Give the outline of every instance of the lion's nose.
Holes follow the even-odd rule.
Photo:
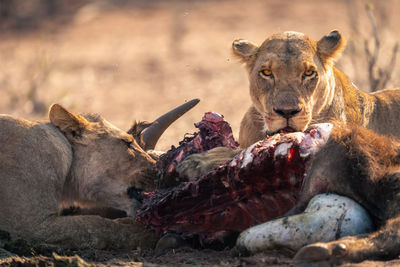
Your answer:
[[[284,118],[289,119],[293,117],[301,111],[301,109],[280,109],[274,108],[273,110],[279,115]]]

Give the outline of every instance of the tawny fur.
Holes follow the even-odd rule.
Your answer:
[[[339,120],[345,122],[358,124],[385,135],[400,136],[400,90],[385,90],[370,94],[358,90],[351,82],[345,74],[333,66],[335,61],[339,56],[345,45],[345,41],[339,32],[333,31],[316,42],[304,34],[293,32],[287,32],[273,35],[265,40],[260,47],[245,40],[237,40],[233,42],[233,52],[246,65],[249,75],[250,93],[252,104],[242,119],[239,136],[240,147],[246,147],[263,138],[268,134],[274,133],[288,126],[297,131],[304,131],[310,123],[327,122],[331,120]],[[300,110],[296,115],[288,119],[281,116],[275,110]],[[269,70],[273,75],[266,77],[259,73],[264,70]],[[313,74],[307,76],[307,71]]]
[[[80,116],[69,112],[58,105],[52,105],[49,116],[51,122],[33,122],[0,114],[0,229],[7,231],[13,235],[74,248],[135,248],[139,246],[153,246],[155,241],[155,236],[131,218],[112,220],[93,215],[61,216],[63,208],[83,203],[102,209],[118,210],[133,217],[137,208],[127,194],[127,189],[132,186],[145,190],[154,189],[154,160],[141,149],[132,136],[112,125],[97,115]]]

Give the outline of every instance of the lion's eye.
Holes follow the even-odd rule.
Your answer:
[[[307,70],[304,72],[304,76],[309,77],[314,75],[315,71],[311,70]]]
[[[272,71],[268,70],[269,69],[265,69],[261,71],[260,72],[260,76],[264,78],[273,78],[273,76]]]

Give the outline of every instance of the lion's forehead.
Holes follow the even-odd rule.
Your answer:
[[[133,139],[132,135],[128,134],[119,128],[100,116],[99,114],[93,113],[88,113],[90,114],[85,114],[81,115],[88,121],[92,124],[85,126],[92,131],[90,131],[93,136],[97,136],[96,135],[105,137],[109,138],[110,137],[119,139],[124,140],[128,142],[132,142],[134,140]]]
[[[268,68],[274,71],[279,72],[283,72],[287,73],[292,72],[298,73],[303,71],[311,65],[315,65],[313,57],[305,54],[300,54],[296,56],[290,54],[269,52],[262,55],[260,55],[257,60],[254,70],[259,72],[259,69]]]
[[[272,36],[264,41],[260,47],[258,53],[259,57],[266,54],[275,54],[278,59],[284,60],[293,59],[295,58],[299,60],[311,60],[315,54],[316,50],[316,46],[314,41],[313,41],[306,35],[294,32],[286,32],[282,34],[277,34]]]

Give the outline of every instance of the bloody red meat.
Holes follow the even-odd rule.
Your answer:
[[[302,183],[309,155],[300,148],[300,143],[304,140],[305,133],[276,134],[275,135],[257,143],[246,149],[229,161],[194,181],[184,182],[173,188],[161,189],[147,196],[137,214],[137,219],[144,224],[163,232],[175,232],[186,238],[197,236],[204,243],[212,242],[234,232],[241,232],[249,227],[266,221],[284,214],[294,206]],[[174,149],[159,160],[168,160],[160,163],[164,168],[164,172],[174,176],[173,168],[189,154],[205,151],[216,146],[228,146],[236,149],[237,144],[234,140],[229,125],[214,113],[207,113],[201,122],[197,125],[201,132],[192,138],[181,142],[179,147]]]
[[[203,117],[201,121],[195,124],[195,127],[199,129],[199,131],[190,136],[187,136],[180,142],[178,147],[172,146],[170,150],[162,155],[157,162],[157,167],[160,172],[159,179],[159,188],[164,188],[179,185],[182,181],[176,171],[176,166],[187,157],[192,154],[204,152],[216,147],[228,147],[234,149],[238,149],[238,144],[234,139],[230,125],[224,120],[223,116],[214,112],[208,112]]]

